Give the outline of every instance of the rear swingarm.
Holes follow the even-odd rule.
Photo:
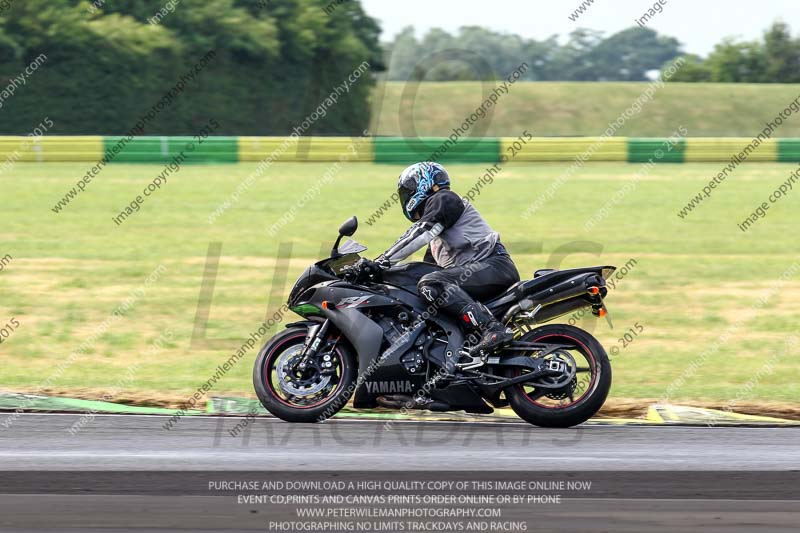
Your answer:
[[[530,372],[511,378],[482,373],[471,381],[488,396],[493,397],[497,395],[502,391],[514,385],[531,382],[547,376],[559,376],[557,383],[546,383],[536,382],[535,387],[542,389],[561,389],[575,377],[575,370],[566,366],[563,361],[553,360],[533,359],[522,357],[517,357],[506,360],[502,366],[528,368]]]
[[[514,341],[507,346],[502,348],[502,352],[516,352],[520,351],[527,352],[535,351],[538,352],[534,357],[543,357],[552,353],[557,350],[561,349],[569,351],[576,348],[572,345],[537,343],[518,341]],[[502,354],[499,356],[489,357],[490,364],[504,364]],[[499,359],[499,362],[494,362],[495,359]]]

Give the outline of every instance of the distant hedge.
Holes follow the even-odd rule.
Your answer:
[[[325,14],[326,0],[52,0],[14,1],[0,16],[0,134],[27,134],[46,116],[55,124],[49,133],[61,135],[86,134],[124,135],[143,122],[139,135],[192,135],[212,118],[220,123],[219,135],[285,135],[305,121],[304,135],[323,134],[358,135],[369,125],[368,98],[374,83],[369,71],[380,68],[379,29],[376,22],[365,15],[359,1],[345,3],[329,14]],[[336,100],[319,107],[353,72],[360,72],[348,89],[340,86]]]

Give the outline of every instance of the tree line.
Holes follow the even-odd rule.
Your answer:
[[[720,42],[706,58],[684,53],[680,42],[672,37],[660,35],[650,28],[635,26],[607,36],[602,32],[586,29],[573,30],[562,45],[555,35],[544,40],[526,39],[518,35],[496,32],[479,26],[465,26],[454,34],[435,28],[418,38],[412,26],[406,28],[384,45],[389,80],[424,79],[430,81],[454,81],[479,80],[487,77],[502,78],[523,60],[533,67],[524,75],[527,81],[645,81],[682,56],[685,60],[684,65],[670,81],[694,82],[796,83],[800,78],[800,39],[793,38],[788,24],[776,21],[758,41],[744,41],[728,38]]]
[[[685,55],[686,63],[672,81],[695,82],[745,83],[800,83],[800,39],[794,38],[788,25],[782,22],[777,22],[765,31],[761,39],[750,41],[744,41],[732,38],[728,38],[717,44],[712,52],[705,58],[694,55]]]
[[[283,135],[315,111],[336,86],[367,61],[371,68],[380,69],[382,58],[378,23],[365,14],[359,2],[347,2],[326,14],[326,0],[27,0],[15,2],[0,14],[0,91],[13,82],[14,93],[0,109],[2,134],[26,134],[46,116],[54,123],[53,134],[122,134],[128,132],[156,103],[165,102],[148,121],[143,135],[192,135],[212,118],[220,122],[219,135]],[[369,124],[368,100],[374,84],[373,75],[361,75],[309,129],[308,134],[350,134],[363,131]],[[16,82],[33,59],[45,53],[47,60],[21,84]],[[167,101],[164,96],[185,79],[185,90]]]
[[[778,21],[757,41],[724,40],[705,58],[685,54],[678,40],[638,26],[608,36],[594,30],[576,29],[562,42],[554,36],[544,40],[527,39],[474,26],[462,27],[455,35],[436,28],[419,37],[408,27],[388,43],[380,44],[380,24],[366,14],[359,0],[346,1],[308,0],[27,0],[7,3],[0,16],[0,133],[25,135],[46,119],[54,124],[49,133],[118,135],[129,131],[183,79],[185,87],[148,119],[143,135],[192,135],[212,118],[220,122],[220,135],[283,135],[305,121],[349,75],[366,62],[372,72],[387,70],[386,79],[436,81],[502,79],[524,62],[529,65],[523,80],[644,81],[680,56],[687,60],[671,81],[710,82],[796,83],[800,77],[800,40],[793,37],[787,25]],[[374,76],[366,74],[349,84],[331,107],[312,121],[305,135],[358,135],[368,127]]]

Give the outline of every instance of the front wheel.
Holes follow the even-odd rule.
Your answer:
[[[295,327],[278,334],[268,341],[260,351],[254,365],[253,378],[254,388],[261,403],[271,414],[285,421],[307,423],[320,422],[334,415],[343,408],[353,393],[357,375],[354,355],[347,344],[334,337],[328,337],[314,359],[309,361],[304,370],[299,370],[298,366],[307,332],[305,327]]]
[[[574,378],[563,387],[557,389],[538,387],[534,384],[519,384],[506,389],[505,393],[514,412],[521,418],[530,423],[538,426],[563,428],[581,424],[596,414],[605,402],[611,386],[611,367],[607,354],[601,344],[590,334],[574,326],[553,324],[540,327],[526,333],[518,340],[533,343],[561,344],[572,348],[555,351],[544,359],[554,358],[576,370]],[[514,370],[511,375],[518,376],[521,370]]]

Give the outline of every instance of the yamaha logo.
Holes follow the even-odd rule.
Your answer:
[[[381,393],[410,393],[414,391],[412,383],[408,381],[376,381],[365,383],[368,393],[372,394]]]

